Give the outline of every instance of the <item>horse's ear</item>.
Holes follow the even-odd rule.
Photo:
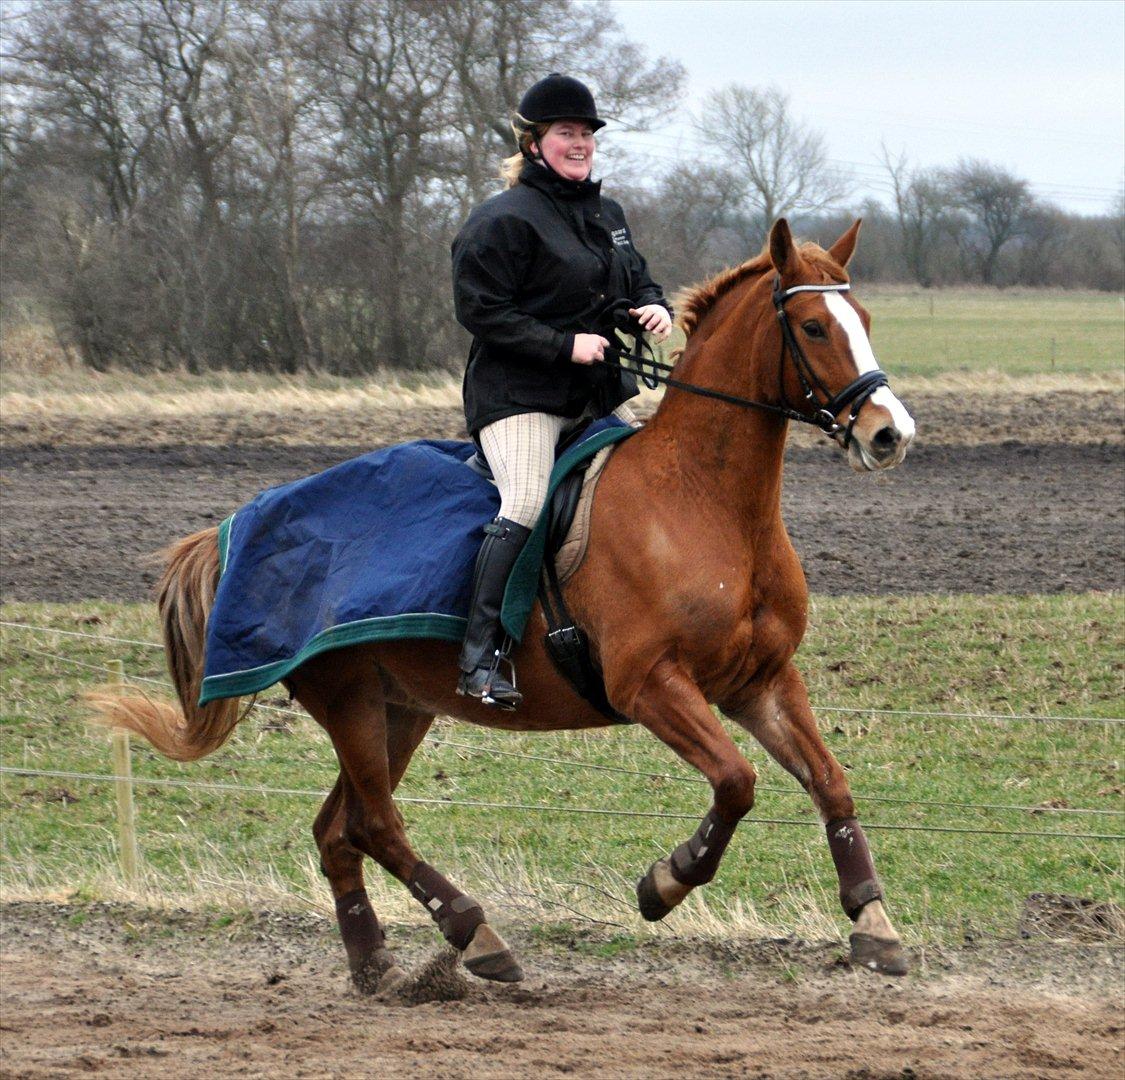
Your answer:
[[[769,248],[772,264],[779,275],[783,276],[796,270],[797,255],[788,223],[785,218],[779,218],[774,224],[770,232],[769,241]]]
[[[857,219],[854,223],[832,246],[827,253],[841,268],[846,267],[854,252],[857,242],[858,235],[863,219]]]

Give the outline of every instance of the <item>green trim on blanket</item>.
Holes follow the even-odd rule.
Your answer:
[[[220,575],[226,570],[229,552],[230,531],[236,514],[231,514],[219,524],[218,530],[219,569]]]
[[[346,646],[368,642],[404,638],[430,638],[460,643],[464,637],[467,620],[461,617],[437,613],[410,613],[368,619],[331,627],[316,635],[295,657],[247,670],[209,677],[203,680],[199,702],[201,706],[214,699],[243,696],[260,691],[276,683],[309,659],[323,652]]]
[[[278,682],[313,656],[336,648],[368,642],[406,638],[427,638],[461,643],[468,620],[459,616],[422,612],[372,618],[330,627],[320,632],[294,657],[253,668],[205,678],[201,687],[200,706],[214,699],[244,696],[258,692]],[[502,613],[503,628],[519,641],[536,598],[550,515],[543,513],[515,564],[505,592]],[[603,430],[564,453],[555,464],[550,478],[548,500],[568,473],[604,448],[633,434],[634,428],[615,427]],[[227,568],[231,526],[236,515],[232,514],[220,524],[218,540],[220,573]]]

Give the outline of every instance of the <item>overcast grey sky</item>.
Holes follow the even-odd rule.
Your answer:
[[[819,0],[610,0],[628,36],[653,54],[677,58],[689,72],[685,105],[650,135],[628,135],[608,129],[604,138],[625,139],[653,154],[654,165],[696,152],[688,115],[709,91],[732,82],[778,86],[790,95],[795,116],[824,133],[833,160],[850,165],[860,183],[860,193],[885,194],[885,173],[877,163],[880,140],[922,165],[950,165],[959,157],[980,157],[1005,166],[1033,183],[1035,192],[1067,209],[1086,214],[1106,212],[1125,175],[1125,4],[1120,0]]]

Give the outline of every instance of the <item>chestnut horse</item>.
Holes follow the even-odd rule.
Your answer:
[[[596,491],[587,556],[565,588],[566,605],[587,633],[613,708],[656,736],[709,780],[714,800],[695,835],[649,869],[636,889],[644,918],[659,920],[713,875],[737,824],[753,807],[756,775],[711,707],[747,730],[806,788],[826,826],[844,909],[855,924],[850,940],[854,962],[891,974],[907,970],[902,944],[883,907],[883,895],[844,773],[818,733],[801,676],[791,660],[806,628],[807,585],[779,509],[788,416],[816,417],[843,446],[856,470],[885,469],[900,463],[915,432],[912,419],[884,382],[868,341],[869,315],[848,295],[846,266],[857,242],[858,220],[827,252],[811,242],[797,246],[784,219],[775,223],[764,253],[689,294],[680,320],[688,336],[675,378],[712,396],[670,387],[649,423],[612,453]],[[370,991],[394,965],[364,886],[363,859],[366,854],[401,881],[423,903],[471,973],[508,982],[522,977],[518,963],[478,905],[414,852],[392,795],[436,714],[495,728],[546,731],[600,727],[610,723],[562,680],[544,649],[544,615],[537,605],[514,657],[525,701],[514,714],[456,695],[456,645],[432,640],[399,640],[344,647],[312,658],[286,679],[291,692],[332,738],[341,772],[313,827],[355,983]],[[173,545],[159,591],[167,657],[181,708],[140,699],[99,696],[103,720],[138,731],[169,757],[195,760],[223,744],[240,717],[237,698],[197,705],[202,675],[204,628],[218,578],[217,537],[213,527]]]

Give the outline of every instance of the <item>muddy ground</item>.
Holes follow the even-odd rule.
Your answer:
[[[795,433],[788,457],[784,498],[786,519],[804,563],[812,590],[819,593],[998,592],[1055,592],[1125,586],[1125,457],[1119,396],[1070,394],[968,402],[949,394],[913,403],[923,434],[902,468],[880,476],[855,475],[833,447],[803,431]],[[28,417],[4,424],[0,469],[0,595],[7,600],[146,599],[157,572],[146,556],[177,537],[217,522],[266,487],[308,474],[380,446],[418,437],[465,437],[459,409],[428,407],[339,417],[270,415],[86,421]]]
[[[1102,944],[1027,942],[966,947],[917,956],[917,972],[898,981],[849,968],[837,943],[663,941],[614,958],[591,956],[600,943],[590,937],[537,946],[510,932],[529,976],[516,987],[488,984],[432,961],[436,932],[396,930],[399,959],[411,973],[404,990],[380,1000],[356,996],[347,983],[341,949],[327,921],[313,916],[260,915],[219,930],[204,916],[97,905],[12,904],[2,912],[3,979],[0,983],[0,1073],[10,1078],[100,1074],[118,1077],[258,1076],[405,1077],[771,1077],[902,1078],[1119,1077],[1124,1069],[1121,950]]]

